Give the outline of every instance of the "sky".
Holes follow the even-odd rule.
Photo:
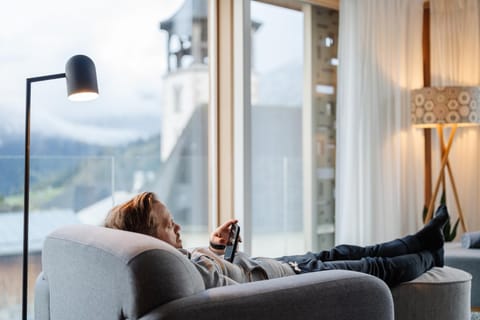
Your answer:
[[[86,142],[108,145],[118,144],[149,136],[159,131],[162,99],[162,77],[166,72],[166,32],[159,30],[159,22],[170,17],[181,7],[183,0],[84,0],[74,2],[70,0],[17,0],[5,2],[0,13],[0,144],[4,135],[11,133],[23,133],[25,122],[25,78],[64,72],[65,62],[74,54],[84,54],[92,58],[96,64],[100,95],[94,102],[79,103],[66,100],[65,79],[33,83],[32,88],[31,131],[47,135],[64,136]],[[301,37],[301,14],[297,12],[286,13],[295,24],[285,24],[285,16],[275,14],[276,7],[254,4],[252,8],[252,17],[263,23],[254,41],[261,41],[265,46],[274,50],[276,45],[272,37],[298,42]],[[291,60],[302,59],[300,50],[273,55],[269,52],[257,52],[255,59],[257,70],[267,72]]]
[[[251,11],[252,20],[262,23],[260,29],[256,32],[254,42],[255,54],[254,61],[256,70],[260,73],[264,74],[293,61],[300,62],[303,60],[303,14],[297,11],[257,2],[252,2]],[[263,50],[269,48],[268,50]]]

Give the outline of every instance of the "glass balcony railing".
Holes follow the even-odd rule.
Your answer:
[[[260,156],[254,152],[252,166],[252,255],[274,257],[292,254],[298,254],[305,251],[303,223],[302,161],[301,157],[280,157],[270,157]]]
[[[191,170],[205,164],[205,157],[182,157],[174,160],[175,166],[160,161],[160,157],[129,157],[107,156],[83,157],[59,156],[45,157],[31,156],[30,168],[29,263],[29,318],[33,318],[33,308],[35,280],[41,270],[41,250],[45,237],[55,229],[63,225],[79,223],[102,225],[105,218],[111,208],[115,205],[125,202],[140,191],[154,191],[162,201],[166,203],[175,218],[182,226],[182,237],[186,245],[193,246],[208,245],[207,220],[207,184],[206,177],[201,170]],[[0,320],[20,319],[21,310],[22,264],[23,244],[24,156],[0,156],[0,226]]]

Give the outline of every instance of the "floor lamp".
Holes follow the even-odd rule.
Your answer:
[[[77,55],[72,57],[67,61],[64,73],[35,77],[26,79],[26,111],[25,144],[25,159],[24,184],[25,188],[24,193],[24,213],[23,246],[23,261],[22,294],[22,319],[27,320],[28,280],[28,244],[29,222],[29,201],[30,167],[30,116],[31,84],[37,82],[62,78],[66,78],[68,96],[70,100],[77,101],[85,101],[93,99],[98,96],[98,90],[95,66],[93,62],[89,57],[82,55]]]
[[[479,125],[480,91],[480,87],[450,87],[429,87],[413,90],[411,96],[411,112],[412,124],[417,127],[424,128],[436,128],[439,139],[441,154],[441,160],[440,171],[434,187],[433,195],[430,201],[426,217],[424,223],[430,221],[432,217],[436,198],[441,184],[442,184],[445,191],[445,169],[447,169],[458,213],[459,218],[463,231],[467,232],[464,216],[462,211],[454,178],[448,157],[457,127]],[[445,127],[452,127],[446,144],[445,145],[443,133]]]

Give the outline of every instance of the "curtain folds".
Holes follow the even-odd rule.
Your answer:
[[[430,0],[431,16],[431,63],[432,85],[438,86],[457,85],[476,86],[480,85],[480,16],[478,0]],[[462,127],[457,129],[455,138],[449,158],[466,223],[469,231],[480,230],[480,199],[479,195],[480,185],[480,170],[478,169],[480,160],[480,127]],[[458,215],[450,183],[447,176],[446,190],[447,198],[447,205],[452,218],[456,219]],[[433,179],[437,179],[440,163],[438,141],[432,141],[433,149],[432,157]],[[447,129],[444,134],[450,134]],[[436,133],[432,136],[436,139]]]
[[[340,5],[340,22],[337,123],[336,202],[336,243],[368,244],[393,238],[416,230],[421,224],[421,213],[423,206],[423,131],[410,127],[409,90],[423,86],[422,43],[423,0],[341,0]]]

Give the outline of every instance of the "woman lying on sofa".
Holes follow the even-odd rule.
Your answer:
[[[435,266],[444,267],[444,244],[443,227],[449,218],[445,205],[438,208],[434,218],[417,233],[395,240],[375,245],[363,247],[351,245],[341,245],[328,250],[315,253],[309,252],[303,255],[287,256],[276,258],[252,258],[238,251],[232,264],[223,258],[228,240],[231,226],[238,220],[230,220],[221,225],[210,235],[210,247],[190,250],[183,249],[180,233],[181,227],[175,223],[171,214],[165,205],[151,192],[144,192],[123,204],[114,207],[106,218],[105,227],[146,234],[167,242],[183,253],[195,266],[202,276],[207,288],[274,278],[304,273],[338,269],[351,270],[369,274],[378,277],[391,286],[414,279]]]

